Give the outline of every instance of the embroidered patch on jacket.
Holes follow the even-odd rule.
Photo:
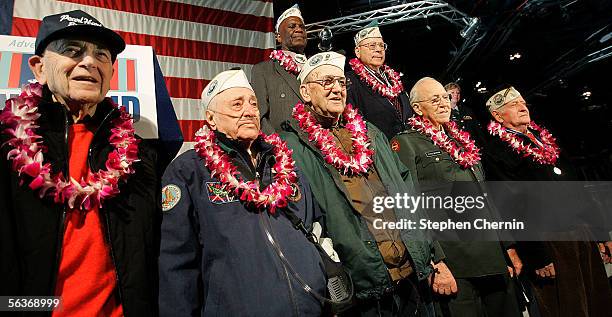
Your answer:
[[[392,140],[390,145],[392,150],[396,152],[399,152],[400,148],[400,146],[399,141],[395,140]]]
[[[209,199],[211,203],[217,204],[221,204],[230,203],[238,200],[235,195],[226,190],[223,185],[219,182],[206,182],[206,186]]]
[[[433,157],[441,155],[443,153],[439,150],[435,150],[437,151],[432,151],[425,153],[426,157]]]
[[[298,201],[301,199],[301,192],[298,185],[296,184],[291,184],[292,192],[288,197],[291,201],[297,202]]]
[[[181,198],[181,191],[178,185],[170,184],[163,187],[162,192],[162,212],[166,212],[170,210],[177,205]]]

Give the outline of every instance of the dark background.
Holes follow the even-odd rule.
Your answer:
[[[416,80],[425,76],[434,77],[444,84],[459,80],[466,106],[472,108],[485,126],[489,119],[484,103],[500,84],[512,84],[522,93],[530,106],[532,120],[548,128],[557,139],[562,151],[572,162],[584,179],[595,180],[612,180],[612,103],[612,58],[570,67],[593,52],[612,45],[612,38],[602,42],[602,37],[612,32],[612,0],[572,0],[558,1],[536,0],[527,1],[505,0],[449,0],[447,2],[471,17],[479,17],[486,35],[459,69],[448,69],[449,62],[465,40],[459,36],[460,28],[439,17],[401,22],[380,27],[385,41],[389,46],[386,63],[404,74],[402,78],[408,92]],[[329,0],[304,0],[298,1],[274,0],[275,17],[297,2],[307,24],[405,3],[410,1],[369,0],[351,1]],[[334,35],[333,50],[344,50],[349,58],[354,57],[353,32]],[[306,51],[309,56],[317,52],[317,40],[310,40]],[[485,93],[477,93],[474,86],[479,81],[489,90]],[[508,56],[518,51],[522,58],[511,61]],[[588,99],[583,96],[585,91],[592,93]],[[596,36],[590,36],[600,30]]]

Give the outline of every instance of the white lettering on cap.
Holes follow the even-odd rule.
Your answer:
[[[71,16],[67,14],[65,14],[60,17],[60,22],[64,21],[65,20],[69,21],[68,27],[69,26],[81,24],[93,25],[94,26],[102,27],[102,24],[98,23],[95,22],[90,19],[84,17],[76,18]]]

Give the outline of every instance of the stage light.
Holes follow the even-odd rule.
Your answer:
[[[475,86],[475,88],[481,87],[479,86],[483,83],[480,81],[478,81]]]
[[[583,96],[581,97],[585,100],[591,99],[590,98],[592,94],[592,92],[588,89],[584,91],[581,96]]]
[[[567,82],[563,79],[558,79],[558,83],[560,88],[566,88],[568,87]]]
[[[318,47],[321,52],[330,51],[332,50],[332,44],[333,34],[331,30],[331,29],[326,27],[320,31],[318,35],[321,40],[321,41],[318,45]]]
[[[523,56],[518,52],[514,53],[509,56],[510,61],[512,61],[516,59],[519,59]]]
[[[599,42],[602,43],[603,43],[611,39],[612,39],[612,32],[608,33],[601,38],[600,38]]]
[[[479,87],[477,90],[476,89],[477,93],[484,94],[488,92],[486,91],[488,91],[486,87],[482,86],[483,87]]]

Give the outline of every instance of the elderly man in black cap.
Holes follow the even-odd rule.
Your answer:
[[[151,316],[156,314],[156,271],[157,235],[156,224],[161,211],[159,177],[156,172],[157,154],[136,136],[130,115],[107,98],[116,57],[126,46],[120,36],[83,11],[77,10],[44,17],[37,36],[35,54],[28,61],[38,83],[24,85],[21,95],[8,101],[0,116],[0,194],[0,295],[15,296],[60,296],[62,309],[53,311],[53,316]]]

